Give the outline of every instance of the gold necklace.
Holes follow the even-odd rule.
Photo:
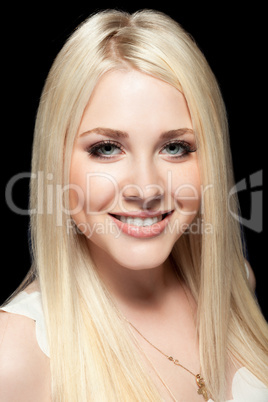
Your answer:
[[[206,388],[205,382],[203,378],[202,378],[200,374],[195,374],[190,370],[181,364],[178,359],[174,359],[173,357],[166,354],[157,347],[150,342],[134,325],[126,319],[126,320],[131,327],[149,344],[160,353],[164,356],[170,361],[174,363],[174,365],[179,366],[195,377],[198,388],[197,393],[200,395],[202,395],[205,401],[208,401],[210,397],[209,394],[208,390]]]

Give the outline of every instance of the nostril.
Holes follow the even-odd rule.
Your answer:
[[[145,197],[143,197],[143,192],[139,185],[132,184],[128,184],[121,189],[121,193],[125,200],[134,201],[141,200]]]
[[[142,204],[143,209],[148,209],[152,208],[153,205],[162,201],[163,199],[163,195],[159,194],[159,195],[152,196],[147,198],[147,199],[144,200],[143,205]]]
[[[142,200],[142,197],[136,196],[124,196],[124,199],[128,201],[138,201]]]

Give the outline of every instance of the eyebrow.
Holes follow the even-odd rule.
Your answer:
[[[109,137],[114,138],[128,138],[129,136],[127,132],[119,130],[117,130],[109,128],[104,128],[98,127],[87,131],[80,134],[79,137],[90,134],[92,133]]]
[[[127,132],[115,129],[97,127],[82,133],[78,136],[80,137],[91,134],[92,133],[105,136],[112,138],[129,138],[129,134]],[[162,140],[167,140],[179,137],[180,136],[187,134],[194,134],[193,130],[189,128],[180,128],[178,129],[170,130],[161,134],[159,139]]]
[[[194,131],[192,129],[188,128],[178,128],[180,129],[170,130],[161,134],[160,137],[161,140],[167,140],[179,137],[180,136],[187,134],[191,134],[194,135]]]

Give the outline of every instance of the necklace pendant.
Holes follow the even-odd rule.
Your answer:
[[[209,400],[209,394],[206,388],[204,379],[202,378],[200,374],[198,374],[194,377],[196,377],[196,381],[199,388],[198,388],[197,392],[198,394],[203,396],[204,400],[207,401]]]

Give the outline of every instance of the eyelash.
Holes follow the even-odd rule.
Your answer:
[[[99,151],[102,148],[106,145],[111,145],[115,147],[121,151],[123,151],[123,148],[120,143],[115,142],[110,140],[106,140],[97,143],[87,149],[89,156],[92,156],[101,159],[109,159],[115,155],[109,156],[105,156],[100,154]]]
[[[196,147],[195,147],[191,145],[187,142],[182,140],[171,140],[162,147],[160,152],[162,151],[170,145],[179,145],[183,151],[183,153],[178,155],[174,155],[170,157],[173,159],[175,158],[177,159],[185,157],[190,153],[192,153],[196,151]]]
[[[123,148],[121,144],[117,142],[111,140],[107,140],[96,143],[88,148],[87,149],[88,155],[99,159],[110,159],[117,155],[106,156],[102,155],[99,153],[100,149],[104,147],[106,145],[110,145],[123,152]],[[171,158],[174,159],[182,158],[186,156],[190,153],[196,152],[196,148],[185,141],[179,140],[171,140],[162,147],[160,151],[161,152],[170,145],[179,145],[183,151],[183,153],[178,155],[171,155]]]

